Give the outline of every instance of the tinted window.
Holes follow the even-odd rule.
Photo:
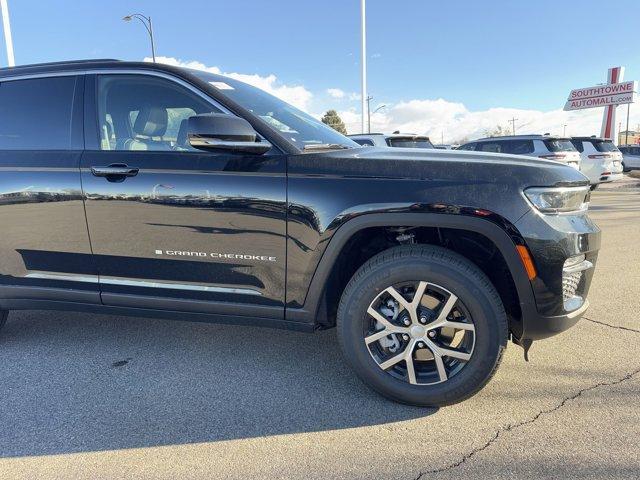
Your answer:
[[[419,139],[421,138],[389,138],[387,140],[387,144],[392,147],[411,148],[417,148],[430,149],[435,148],[428,138]]]
[[[187,143],[186,130],[187,118],[198,114],[221,113],[221,111],[191,91],[169,80],[139,75],[99,76],[98,89],[98,118],[102,150],[172,150],[181,151],[194,149]]]
[[[544,144],[550,152],[564,152],[575,151],[576,149],[571,140],[567,139],[547,139],[549,140],[544,140]]]
[[[502,153],[502,147],[501,142],[480,142],[477,147],[476,150],[485,152]]]
[[[581,153],[584,151],[584,148],[582,140],[571,140],[571,142],[577,150]]]
[[[372,140],[366,139],[353,139],[354,141],[360,145],[365,146],[374,146],[374,144]]]
[[[618,150],[614,143],[610,140],[592,140],[591,142],[594,146],[597,151],[600,152],[614,152],[618,151]]]
[[[476,149],[476,143],[468,143],[463,145],[462,144],[459,148],[458,146],[458,150],[461,150],[472,151]]]
[[[72,148],[71,135],[71,123],[76,77],[54,77],[48,78],[10,81],[0,82],[0,148],[8,150],[67,150]]]
[[[505,142],[504,143],[502,152],[519,155],[525,155],[534,152],[534,145],[532,140],[510,140]]]

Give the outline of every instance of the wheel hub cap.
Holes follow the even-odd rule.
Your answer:
[[[419,339],[423,338],[426,332],[426,328],[421,325],[415,325],[410,328],[409,333],[410,331],[410,336],[414,339]]]

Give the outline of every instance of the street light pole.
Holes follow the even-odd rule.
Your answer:
[[[366,37],[366,0],[361,0],[361,96],[362,102],[361,106],[362,110],[361,123],[361,129],[363,134],[365,131],[365,110],[367,107],[368,100],[367,91],[367,80]],[[368,109],[367,114],[368,116]]]
[[[156,62],[155,51],[155,46],[153,32],[152,21],[150,15],[148,17],[138,13],[134,13],[123,17],[123,20],[127,22],[131,21],[134,18],[140,21],[144,26],[148,33],[150,38],[152,57],[154,63]],[[5,0],[0,0],[1,1]]]
[[[9,13],[7,4],[7,0],[0,0],[0,12],[2,16],[4,36],[6,46],[8,65],[10,67],[15,67],[15,62],[10,24]]]

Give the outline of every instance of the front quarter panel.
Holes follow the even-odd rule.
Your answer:
[[[287,308],[301,308],[305,303],[308,287],[326,248],[338,228],[353,218],[368,214],[412,212],[459,214],[463,208],[485,209],[513,224],[532,208],[520,193],[524,185],[558,184],[559,175],[549,173],[557,169],[555,162],[541,162],[542,168],[525,168],[516,161],[502,162],[500,156],[481,156],[482,162],[477,161],[478,155],[471,152],[430,151],[426,154],[407,153],[405,149],[378,149],[370,148],[327,154],[294,155],[289,157],[288,176],[288,253]],[[562,167],[563,171],[572,170],[573,179],[583,183],[584,177],[569,167]],[[554,167],[545,169],[550,163]]]

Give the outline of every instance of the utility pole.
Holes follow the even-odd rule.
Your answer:
[[[13,67],[15,66],[15,62],[10,24],[9,13],[7,4],[7,0],[0,0],[0,12],[2,16],[4,36],[6,46],[8,66]]]
[[[630,107],[630,103],[628,103],[627,106],[627,115],[626,124],[625,141],[625,145],[628,145],[629,125]]]
[[[367,68],[366,61],[367,63],[366,52],[366,0],[361,0],[361,96],[362,102],[361,107],[362,111],[361,120],[361,130],[363,134],[365,131],[365,111],[367,107],[368,100],[367,91]]]
[[[371,120],[370,101],[374,98],[371,96],[367,96],[366,98],[366,102],[367,122],[367,133],[371,133]]]
[[[512,135],[515,135],[516,130],[515,123],[518,119],[514,117],[508,122],[512,123]]]

